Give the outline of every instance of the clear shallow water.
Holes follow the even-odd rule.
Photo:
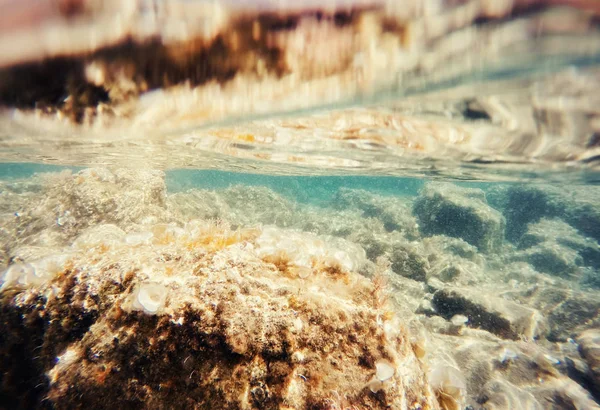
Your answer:
[[[600,214],[598,186],[435,181],[417,178],[313,176],[280,176],[197,170],[150,171],[67,168],[29,164],[8,164],[1,167],[0,207],[2,220],[2,328],[8,353],[1,353],[5,386],[0,400],[13,406],[28,406],[45,397],[57,397],[74,404],[83,399],[103,407],[102,391],[129,392],[126,381],[133,378],[146,385],[151,400],[174,402],[179,400],[169,394],[153,397],[167,379],[194,401],[199,393],[186,390],[195,382],[207,393],[231,379],[222,376],[207,383],[194,379],[197,363],[188,368],[189,357],[203,358],[214,370],[243,365],[247,359],[264,353],[269,361],[287,362],[287,352],[275,359],[260,350],[262,343],[252,335],[264,325],[244,324],[258,308],[243,298],[266,298],[276,311],[260,307],[260,323],[268,323],[294,303],[294,316],[311,329],[321,329],[310,301],[324,297],[333,313],[340,302],[353,305],[336,322],[342,335],[346,320],[354,321],[354,311],[385,309],[378,344],[391,350],[399,331],[412,348],[375,361],[377,366],[344,367],[339,374],[366,374],[356,382],[363,389],[346,391],[344,399],[376,407],[379,393],[391,400],[393,388],[406,377],[424,377],[428,386],[414,397],[424,403],[445,408],[595,408],[599,393],[595,384],[597,329],[600,325]],[[230,293],[243,289],[234,303],[242,321],[236,325],[232,316],[220,325],[248,335],[244,342],[213,329],[216,338],[224,338],[209,355],[186,343],[205,336],[178,335],[188,319],[177,319],[179,311],[209,313],[208,300],[227,307]],[[163,348],[175,349],[165,364],[187,372],[182,376],[151,373],[161,366],[138,355],[164,355]],[[393,370],[392,380],[369,386],[368,374],[401,364],[411,370]],[[370,292],[346,295],[384,280],[385,299],[371,302]],[[155,336],[159,325],[178,348],[141,342]],[[314,379],[310,363],[298,362],[289,371]],[[45,318],[47,314],[66,318],[58,325],[47,327]],[[351,366],[352,353],[337,342],[343,360]],[[301,351],[318,361],[319,348],[305,346]],[[110,348],[101,342],[107,331],[119,343]],[[296,286],[292,300],[282,307],[280,298]],[[299,347],[309,342],[309,334],[297,331]],[[138,322],[133,339],[121,331]],[[83,357],[87,348],[101,352],[94,358]],[[256,283],[270,284],[258,293],[252,297]],[[111,367],[114,383],[101,376]],[[161,325],[161,318],[182,322],[174,325]],[[143,405],[140,398],[127,400],[135,407]],[[134,349],[134,356],[122,356],[122,349]],[[335,382],[341,391],[354,385]],[[42,349],[41,355],[33,356],[29,349]],[[369,335],[357,343],[370,344]],[[86,389],[78,397],[72,389]],[[62,387],[62,380],[69,380],[70,387]]]
[[[142,408],[355,410],[360,409],[600,409],[600,192],[598,166],[600,133],[599,12],[594,2],[567,2],[575,8],[547,8],[517,1],[514,11],[484,1],[415,3],[403,11],[377,3],[349,12],[288,11],[288,15],[244,16],[271,10],[247,6],[221,21],[220,5],[182,14],[178,2],[132,14],[122,27],[140,36],[139,27],[168,44],[173,23],[195,35],[199,27],[234,34],[220,37],[217,46],[165,49],[141,63],[121,54],[128,71],[109,65],[114,53],[93,49],[64,63],[27,66],[37,49],[55,57],[56,49],[87,50],[86,36],[110,35],[97,23],[123,17],[121,3],[106,3],[93,21],[84,14],[78,25],[48,23],[14,35],[10,48],[0,39],[0,294],[0,408]],[[48,33],[66,40],[54,44],[34,40]],[[265,49],[279,66],[265,68]],[[332,39],[324,50],[312,37]],[[165,70],[162,82],[153,77],[157,68]],[[196,71],[208,59],[213,70]],[[25,66],[7,67],[21,57]]]

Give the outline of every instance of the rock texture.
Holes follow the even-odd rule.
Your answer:
[[[505,220],[499,212],[488,205],[483,191],[479,189],[465,188],[460,188],[454,185],[431,183],[424,188],[415,202],[413,210],[419,221],[421,231],[427,235],[444,234],[448,236],[461,238],[470,244],[477,247],[481,252],[488,252],[497,251],[501,245],[504,235]]]
[[[427,185],[415,199],[346,188],[311,206],[266,188],[239,185],[217,190],[197,189],[167,194],[162,172],[94,169],[42,176],[1,186],[3,272],[0,298],[0,401],[13,408],[78,407],[159,408],[173,406],[185,408],[276,409],[512,409],[526,406],[533,409],[596,409],[599,397],[595,330],[600,324],[600,296],[594,284],[600,276],[596,266],[597,242],[562,215],[530,221],[514,243],[504,240],[502,231],[514,185],[491,192],[438,183]]]
[[[539,222],[543,218],[556,218],[564,220],[584,235],[600,241],[600,211],[597,205],[600,193],[597,188],[593,186],[579,189],[575,188],[549,186],[545,185],[517,185],[501,189],[501,192],[495,194],[503,209],[503,213],[507,222],[507,238],[514,242],[518,242],[523,234],[527,231],[529,223]]]
[[[600,331],[597,329],[591,329],[585,331],[579,335],[576,340],[579,345],[579,349],[588,366],[588,376],[591,381],[593,390],[597,398],[600,396]]]
[[[4,281],[1,316],[3,395],[12,408],[31,408],[46,402],[58,408],[85,406],[96,408],[159,408],[166,407],[219,409],[342,408],[438,408],[423,365],[414,354],[409,334],[380,301],[374,282],[341,268],[333,258],[315,262],[308,275],[300,275],[283,260],[264,262],[253,249],[260,231],[230,231],[225,227],[192,222],[179,232],[155,226],[146,244],[136,245],[135,251],[121,243],[99,238],[98,243],[69,256],[56,276],[35,287]],[[380,361],[391,363],[393,375],[371,391],[368,386]],[[158,291],[160,298],[145,293]]]

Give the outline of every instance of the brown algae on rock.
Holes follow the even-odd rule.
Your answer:
[[[427,381],[423,365],[414,355],[406,328],[401,326],[391,335],[384,332],[383,313],[370,296],[374,290],[372,281],[357,274],[344,251],[326,246],[324,242],[303,241],[307,255],[313,257],[312,275],[305,277],[287,275],[265,259],[263,235],[293,238],[296,234],[276,228],[265,228],[259,237],[232,231],[227,227],[192,221],[173,235],[165,233],[165,226],[154,225],[152,240],[137,244],[134,253],[125,241],[79,247],[70,260],[70,267],[37,286],[8,282],[2,296],[4,330],[13,334],[19,329],[25,340],[37,337],[36,346],[21,346],[22,352],[39,347],[37,373],[32,370],[29,376],[48,381],[42,398],[60,409],[85,404],[95,408],[121,407],[232,408],[335,408],[333,403],[341,400],[352,408],[408,408],[407,403],[419,403],[424,408],[437,408],[435,397]],[[375,395],[365,387],[374,373],[385,382]],[[403,367],[403,377],[395,376],[391,363],[401,363]],[[347,281],[329,273],[331,265],[342,271]],[[17,312],[23,319],[11,322],[6,319]],[[54,325],[46,330],[42,322],[49,317]],[[208,241],[207,231],[215,238]]]

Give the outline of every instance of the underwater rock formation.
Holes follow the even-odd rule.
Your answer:
[[[445,232],[421,237],[425,224],[416,222],[425,203],[473,217],[492,215],[490,227],[498,214],[487,205],[481,191],[449,186],[424,188],[443,191],[439,202],[430,201],[423,192],[411,210],[411,199],[347,189],[318,205],[297,202],[268,188],[237,185],[218,190],[196,189],[168,194],[162,173],[97,170],[38,176],[29,181],[16,182],[2,191],[4,265],[0,297],[0,402],[15,408],[69,408],[79,406],[141,408],[171,406],[205,408],[375,409],[379,408],[512,409],[525,405],[533,409],[598,408],[588,392],[597,395],[593,337],[584,332],[600,325],[600,301],[591,281],[599,279],[594,263],[595,242],[559,217],[530,223],[514,246],[503,242],[501,230],[478,231],[480,243],[500,242],[501,252],[484,251],[462,237]],[[559,256],[571,255],[577,274],[553,274],[525,256],[545,245],[557,246]],[[68,210],[80,219],[57,222],[58,212]],[[17,231],[19,218],[27,218],[35,229]],[[125,209],[125,198],[135,198],[135,206]]]
[[[463,188],[451,184],[429,183],[421,191],[414,204],[413,211],[419,221],[420,230],[426,235],[444,234],[448,236],[461,238],[470,244],[477,247],[481,252],[491,252],[499,250],[503,240],[505,223],[504,219],[500,213],[488,205],[485,198],[485,194],[481,189]]]
[[[574,408],[579,409],[599,409],[592,396],[581,386],[561,373],[561,360],[557,359],[552,349],[544,346],[529,344],[518,341],[501,341],[485,338],[475,333],[469,333],[460,337],[443,335],[437,336],[434,342],[436,346],[450,345],[456,359],[463,373],[467,375],[466,385],[472,397],[469,401],[470,408],[495,410],[504,409],[533,409],[537,410]]]
[[[407,329],[387,308],[373,282],[351,271],[342,249],[317,247],[308,260],[303,274],[283,248],[279,253],[277,241],[266,242],[255,228],[235,231],[223,226],[191,221],[183,228],[155,224],[145,242],[126,247],[126,241],[103,240],[78,250],[63,261],[62,269],[44,282],[29,287],[5,276],[1,295],[0,327],[5,336],[0,347],[4,400],[15,408],[27,408],[47,402],[60,409],[84,405],[94,408],[136,408],[161,407],[221,409],[384,408],[437,408],[437,401],[427,379],[425,367],[415,355]],[[271,228],[269,236],[290,237],[286,232]],[[369,381],[381,373],[381,363],[386,363],[384,374],[375,385]]]
[[[579,265],[590,266],[596,268],[600,267],[600,247],[594,239],[581,235],[577,230],[570,225],[559,219],[549,219],[543,218],[539,222],[529,224],[527,230],[519,240],[519,248],[526,249],[545,243],[549,245],[556,244],[563,248],[562,252],[572,264]],[[541,270],[545,272],[553,272],[550,270]],[[571,255],[574,251],[577,255]],[[563,264],[557,264],[558,267]]]
[[[93,168],[74,173],[67,171],[57,174],[42,174],[37,177],[42,188],[29,193],[26,201],[14,203],[11,218],[4,219],[4,229],[8,229],[12,241],[11,245],[61,246],[71,243],[76,236],[89,227],[99,224],[114,224],[127,231],[146,224],[165,222],[168,218],[166,206],[166,188],[163,171],[152,171],[121,169],[114,172],[104,168]]]
[[[597,205],[600,198],[600,191],[594,186],[587,186],[583,189],[542,185],[512,185],[507,187],[495,190],[492,195],[495,201],[501,208],[507,224],[506,231],[506,238],[516,244],[528,228],[528,224],[538,222],[543,218],[560,218],[571,225],[584,235],[600,241],[600,210]]]
[[[515,339],[519,338],[538,339],[547,333],[548,327],[546,320],[538,311],[501,298],[495,298],[488,295],[483,297],[473,290],[445,288],[434,292],[432,303],[437,313],[447,319],[451,319],[456,315],[463,315],[468,319],[467,326],[484,329],[505,339]]]
[[[360,190],[345,188],[341,188],[332,200],[332,204],[335,209],[359,208],[363,213],[363,218],[372,217],[381,220],[387,232],[398,231],[404,235],[407,239],[412,240],[416,239],[420,236],[416,219],[411,212],[411,204],[409,200],[404,200],[397,197],[378,195],[364,190]]]
[[[527,262],[533,266],[537,271],[565,277],[573,276],[577,276],[578,270],[578,266],[582,264],[582,259],[576,251],[569,247],[560,244],[554,241],[547,241],[536,245],[515,254],[514,260],[522,260]]]

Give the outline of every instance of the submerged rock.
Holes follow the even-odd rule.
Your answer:
[[[528,224],[537,222],[544,218],[560,218],[579,230],[583,234],[600,242],[600,209],[598,205],[600,197],[600,190],[593,186],[579,187],[559,187],[544,185],[512,185],[505,188],[496,190],[493,195],[497,203],[502,205],[503,211],[507,224],[506,235],[510,241],[517,243],[528,228]]]
[[[68,171],[57,174],[43,174],[37,178],[42,182],[42,189],[38,196],[21,205],[21,209],[15,210],[18,215],[10,225],[12,229],[11,234],[15,236],[13,245],[62,246],[70,243],[75,237],[88,228],[100,224],[113,224],[126,231],[137,228],[142,225],[166,221],[169,217],[166,206],[166,188],[163,171],[118,169],[114,172],[104,168],[84,169],[74,174]]]
[[[419,281],[426,281],[427,275],[429,268],[429,262],[426,257],[421,245],[404,241],[400,241],[393,245],[390,255],[391,267],[394,272],[411,279]]]
[[[569,247],[563,246],[558,243],[553,241],[549,241],[531,247],[526,250],[518,252],[513,256],[513,260],[527,262],[533,266],[538,271],[567,278],[578,277],[578,267],[583,261],[578,252]]]
[[[467,327],[481,328],[502,338],[515,340],[519,338],[525,338],[531,340],[545,337],[548,330],[547,320],[536,310],[505,299],[483,295],[479,292],[474,290],[451,288],[444,288],[435,292],[432,302],[436,312],[447,320],[451,320],[456,315],[462,315],[468,318]]]
[[[505,221],[500,213],[487,204],[484,192],[479,189],[463,188],[450,184],[430,183],[423,188],[414,204],[413,211],[419,221],[420,230],[426,235],[437,235],[442,234],[452,237],[461,238],[471,245],[475,246],[482,252],[491,252],[498,251],[503,242]]]
[[[476,247],[459,238],[455,238],[442,235],[435,235],[435,236],[424,238],[423,242],[426,247],[442,251],[442,252],[451,254],[459,257],[473,261],[480,261],[481,257],[478,255],[478,251]]]
[[[529,224],[526,231],[519,240],[519,248],[526,249],[546,244],[546,247],[553,246],[563,248],[564,258],[570,261],[570,265],[580,265],[591,266],[595,268],[600,267],[600,247],[596,241],[588,237],[583,236],[574,227],[559,219],[550,219],[544,218],[536,223]],[[553,273],[556,269],[553,270],[543,270],[541,271]],[[565,263],[556,263],[557,268]],[[572,255],[574,251],[577,255]],[[548,266],[552,263],[548,261]]]
[[[231,231],[225,226],[194,222],[179,230],[153,229],[150,240],[127,247],[111,241],[80,250],[69,257],[55,277],[34,286],[11,285],[0,292],[0,332],[6,336],[0,343],[0,368],[3,379],[4,402],[15,408],[39,407],[41,400],[58,408],[86,407],[99,408],[314,409],[349,408],[438,408],[434,391],[428,383],[424,367],[414,354],[408,331],[388,312],[373,282],[351,271],[341,249],[312,253],[305,267],[308,274],[300,274],[277,249],[277,241],[266,243],[255,229]],[[284,240],[287,232],[271,228],[268,233]],[[374,394],[367,384],[377,374],[379,384]],[[385,377],[381,377],[381,364],[386,362]],[[271,246],[269,253],[255,250]]]
[[[568,282],[561,281],[554,284],[536,285],[522,291],[520,295],[514,295],[520,302],[540,311],[548,320],[549,326],[548,340],[564,342],[580,333],[586,329],[600,326],[600,300],[596,293],[573,290]]]
[[[588,375],[591,380],[593,391],[596,397],[600,398],[600,330],[596,329],[589,329],[579,335],[576,340],[579,346],[579,350],[582,356],[588,365]]]
[[[401,233],[409,240],[413,240],[419,237],[418,225],[416,220],[410,211],[410,200],[395,197],[379,195],[364,190],[341,188],[336,194],[332,201],[332,205],[337,209],[357,208],[361,210],[364,218],[375,218],[381,221],[386,231],[390,232],[397,231]]]
[[[555,353],[550,346],[512,341],[496,342],[469,334],[459,338],[448,336],[440,336],[435,345],[451,345],[455,359],[466,370],[467,378],[466,382],[470,395],[467,408],[504,409],[563,409],[567,408],[582,409],[600,409],[598,405],[587,391],[561,371],[561,360],[554,357]]]
[[[591,286],[598,276],[594,266],[596,242],[564,218],[543,218],[528,225],[514,245],[502,244],[502,217],[487,205],[483,191],[433,183],[426,187],[410,212],[410,199],[387,197],[358,190],[340,190],[336,203],[313,205],[298,203],[270,189],[240,186],[219,190],[197,189],[166,195],[162,173],[96,170],[39,177],[34,188],[13,192],[1,209],[9,211],[18,206],[20,216],[8,215],[0,239],[2,258],[11,267],[2,273],[0,295],[0,403],[10,408],[107,408],[328,409],[433,409],[598,408],[584,388],[598,396],[593,380],[595,342],[584,331],[600,326],[600,300],[595,289],[577,290],[580,272]],[[71,211],[57,225],[56,214],[60,209]],[[550,258],[563,258],[566,268]],[[136,186],[137,177],[149,186]],[[556,254],[543,253],[554,246]],[[126,198],[137,199],[125,207]]]

